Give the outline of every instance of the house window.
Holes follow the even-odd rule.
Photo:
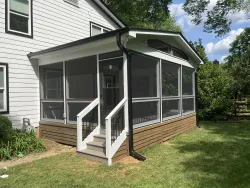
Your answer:
[[[183,66],[182,69],[182,99],[183,97],[182,104],[182,113],[185,114],[190,113],[195,111],[195,94],[194,87],[195,83],[194,78],[195,73],[194,69],[187,67]]]
[[[144,126],[155,123],[160,122],[160,104],[159,81],[159,61],[154,58],[142,55],[136,54],[131,54],[131,63],[132,83],[132,87],[133,109],[133,122],[134,128],[136,128]]]
[[[64,1],[76,6],[79,6],[79,1],[77,0],[64,0]]]
[[[181,69],[181,65],[172,63],[162,60],[162,87],[162,116],[163,120],[166,120],[181,115],[181,108],[180,104],[181,100],[180,83],[181,77],[180,79],[181,73],[180,75]]]
[[[4,113],[8,113],[8,107],[9,109],[8,104],[8,65],[6,64],[0,63],[0,114]]]
[[[103,27],[103,26],[90,22],[91,33],[90,31],[91,35],[91,36],[100,35],[98,34],[106,33],[110,31],[111,31],[111,29]]]
[[[147,42],[149,47],[153,48],[162,52],[169,53],[167,54],[172,54],[174,56],[181,58],[185,60],[188,60],[188,56],[181,50],[162,41],[155,39],[149,39]]]
[[[46,119],[58,121],[63,121],[64,119],[64,100],[63,79],[63,63],[56,63],[54,64],[42,66],[40,67],[40,71],[41,93],[41,119]]]
[[[6,24],[5,29],[6,27],[6,33],[9,33],[24,36],[29,37],[33,37],[32,18],[32,0],[6,0]]]

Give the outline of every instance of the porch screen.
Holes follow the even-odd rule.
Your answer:
[[[86,57],[65,62],[66,70],[66,100],[67,112],[68,122],[75,122],[77,119],[77,114],[79,113],[85,108],[93,101],[97,98],[97,57],[95,56],[89,56],[91,57]]]
[[[182,106],[182,110],[183,114],[189,113],[194,111],[195,110],[194,106],[195,102],[195,98],[194,83],[194,73],[195,75],[194,69],[187,67],[183,66],[182,69],[182,93],[183,97]]]
[[[180,116],[181,112],[180,102],[181,98],[180,85],[180,77],[181,65],[165,61],[162,61],[162,116],[163,120],[169,119],[171,117],[176,116]]]
[[[63,84],[63,63],[56,63],[54,64],[42,66],[40,68],[40,73],[41,95],[41,118],[44,119],[50,119],[57,120],[61,121],[64,120],[63,113],[64,113]]]
[[[159,64],[158,60],[150,57],[137,54],[131,54],[131,62],[132,84],[133,110],[133,122],[134,128],[139,127],[158,122],[160,121],[160,110],[159,106],[160,102],[159,89]]]

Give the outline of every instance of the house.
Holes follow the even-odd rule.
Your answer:
[[[17,128],[21,126],[23,118],[29,118],[32,126],[39,127],[41,136],[65,144],[76,145],[79,155],[109,164],[125,156],[130,155],[143,160],[145,158],[135,151],[163,141],[183,132],[196,127],[196,70],[203,61],[181,33],[129,28],[119,19],[99,0],[56,0],[52,1],[12,0],[7,0],[0,3],[1,11],[1,26],[0,78],[0,113],[4,114],[9,117]]]

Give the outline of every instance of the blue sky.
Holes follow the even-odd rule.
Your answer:
[[[228,55],[228,50],[230,46],[231,43],[235,40],[236,36],[240,34],[244,29],[245,27],[250,26],[250,20],[246,19],[246,15],[242,12],[240,12],[229,15],[233,22],[230,33],[222,37],[216,37],[212,32],[211,34],[203,32],[203,26],[195,26],[191,21],[192,18],[185,13],[182,8],[183,4],[186,0],[173,0],[173,3],[169,5],[171,13],[171,14],[176,17],[177,24],[181,26],[182,29],[184,34],[188,40],[197,41],[200,37],[203,41],[203,44],[206,49],[206,51],[210,60],[214,60],[216,59],[220,61],[220,62],[223,61],[224,57]],[[208,9],[212,9],[216,3],[218,1],[216,0],[210,0],[210,5],[209,3]],[[205,14],[204,14],[203,18],[205,21],[206,17]]]

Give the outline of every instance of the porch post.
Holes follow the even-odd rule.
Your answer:
[[[124,70],[124,74],[123,72],[124,76],[124,98],[126,98],[127,99],[126,103],[124,107],[124,111],[125,123],[124,121],[125,125],[125,131],[128,132],[129,130],[129,115],[128,102],[128,69],[127,62],[128,64],[127,57],[127,56],[124,52],[123,54],[123,58],[124,66],[123,64]]]

